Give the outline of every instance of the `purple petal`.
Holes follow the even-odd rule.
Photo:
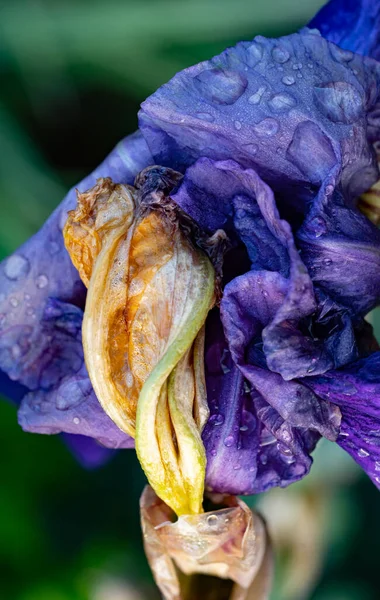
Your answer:
[[[115,453],[111,450],[101,445],[94,439],[81,435],[61,434],[66,444],[80,464],[87,469],[93,469],[101,466],[110,460]]]
[[[297,242],[302,251],[302,258],[311,274],[314,285],[328,294],[330,298],[346,308],[351,314],[364,316],[380,303],[380,230],[354,207],[346,206],[339,189],[335,189],[333,176],[322,188],[308,216],[297,235]]]
[[[352,59],[352,52],[373,57],[378,60],[380,56],[380,6],[377,0],[330,0],[319,12],[310,23],[310,27],[319,29],[322,35],[345,50],[335,49],[333,55],[337,61],[345,61],[349,63]]]
[[[64,246],[62,229],[68,210],[74,207],[77,198],[73,188],[39,232],[0,265],[0,368],[14,381],[27,387],[31,392],[21,408],[23,423],[28,430],[39,429],[48,432],[67,431],[106,439],[106,445],[113,447],[125,444],[125,438],[102,412],[95,398],[90,395],[89,383],[83,384],[87,376],[83,371],[83,355],[80,337],[82,314],[80,307],[84,304],[85,290]],[[78,187],[82,191],[92,186],[98,177],[109,176],[118,182],[132,183],[137,173],[152,162],[152,157],[140,133],[124,138],[94,173],[81,182]],[[97,424],[92,428],[87,417],[83,414],[80,426],[73,424],[73,418],[67,419],[68,412],[53,408],[56,402],[71,402],[70,398],[64,395],[73,393],[78,402],[82,399],[81,412],[85,412],[86,405],[94,413]],[[43,415],[33,411],[29,414],[27,406],[39,403],[44,405]],[[48,418],[47,409],[52,406],[53,414]],[[102,428],[105,422],[105,434]]]
[[[139,115],[140,126],[156,162],[183,171],[201,157],[208,157],[215,160],[233,159],[243,166],[254,167],[262,178],[282,197],[302,211],[308,198],[313,196],[315,189],[327,176],[335,165],[340,165],[343,190],[349,195],[366,190],[379,177],[371,147],[367,137],[366,115],[375,109],[379,91],[378,64],[355,54],[349,63],[332,55],[336,47],[311,31],[301,33],[278,39],[266,39],[260,36],[252,42],[242,42],[210,60],[194,66],[179,73],[144,102]]]
[[[291,427],[286,421],[255,392],[252,392],[240,369],[231,360],[216,313],[209,316],[206,333],[207,351],[205,359],[210,417],[203,434],[207,455],[206,485],[208,489],[222,493],[241,494],[249,494],[262,492],[274,486],[286,486],[301,478],[309,471],[312,461],[309,455],[319,437],[318,434]]]
[[[339,406],[342,414],[342,421],[340,434],[337,439],[337,443],[349,453],[360,466],[364,469],[376,486],[380,488],[380,352],[376,352],[369,357],[356,362],[340,370],[327,373],[322,377],[308,378],[307,384],[321,398],[328,399]]]
[[[15,326],[0,338],[0,357],[14,378],[21,380],[30,390],[22,400],[18,413],[20,425],[27,431],[39,433],[55,434],[63,432],[94,437],[105,446],[113,448],[130,447],[134,442],[116,426],[102,409],[93,391],[84,362],[81,336],[82,310],[76,306],[48,298],[45,306],[45,310],[39,325],[41,343],[30,346],[25,328]],[[12,361],[12,351],[15,346],[28,349],[24,356],[20,350],[19,355],[26,357],[23,361]]]

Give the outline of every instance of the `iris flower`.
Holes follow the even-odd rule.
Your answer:
[[[135,442],[139,458],[156,493],[179,515],[200,514],[203,492],[239,495],[253,494],[300,480],[311,470],[311,454],[321,436],[337,443],[355,459],[375,484],[380,488],[380,351],[365,316],[380,303],[380,232],[374,223],[378,210],[375,185],[379,177],[376,154],[380,139],[379,2],[333,0],[301,32],[277,39],[256,38],[225,50],[222,54],[179,73],[141,104],[138,132],[123,139],[96,170],[69,193],[39,232],[1,264],[0,366],[7,394],[20,401],[19,421],[24,431],[75,434],[96,440],[105,448],[131,448]]]

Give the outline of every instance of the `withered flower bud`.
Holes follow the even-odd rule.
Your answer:
[[[206,460],[201,432],[208,416],[204,370],[204,322],[215,301],[215,274],[210,259],[192,240],[190,219],[182,216],[167,194],[181,175],[169,170],[153,168],[141,174],[136,183],[138,189],[112,183],[110,179],[99,180],[93,189],[78,196],[78,208],[71,212],[64,231],[66,246],[88,290],[83,326],[83,344],[86,363],[90,378],[100,403],[119,428],[135,438],[138,457],[151,484],[159,496],[179,514],[195,514],[202,511],[202,506]]]

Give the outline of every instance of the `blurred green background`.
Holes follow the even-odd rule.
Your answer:
[[[136,129],[136,115],[141,101],[180,69],[220,52],[224,47],[257,34],[279,36],[301,28],[323,3],[319,0],[163,0],[0,0],[0,259],[5,256],[36,231],[71,186],[97,165],[120,138]],[[82,469],[58,437],[36,436],[23,433],[17,425],[15,407],[5,402],[0,404],[0,598],[15,600],[137,600],[158,598],[142,550],[137,501],[145,482],[133,451],[119,452],[109,464],[95,472]],[[380,517],[378,493],[349,458],[327,442],[318,450],[311,477],[290,489],[254,499],[272,523],[279,548],[275,600],[375,600],[379,597]],[[295,530],[304,532],[296,540]]]

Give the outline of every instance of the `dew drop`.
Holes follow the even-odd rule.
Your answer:
[[[249,468],[249,472],[255,472],[256,470],[256,468],[252,466],[252,467]]]
[[[238,100],[245,90],[247,86],[247,81],[243,75],[235,71],[214,68],[212,69],[206,69],[193,78],[194,84],[197,89],[203,98],[215,104],[224,105],[232,105]]]
[[[369,456],[369,452],[368,452],[362,448],[361,447],[358,451],[358,456],[364,458],[364,457],[368,457]]]
[[[22,355],[22,351],[19,345],[18,344],[14,344],[11,348],[11,352],[13,359],[18,360]]]
[[[209,527],[213,527],[213,528],[217,527],[219,523],[219,519],[217,515],[212,514],[207,516],[207,523]]]
[[[241,122],[237,120],[234,123],[235,129],[240,130],[242,126]]]
[[[287,75],[283,77],[282,80],[283,83],[288,86],[293,85],[295,82],[295,78],[293,76]]]
[[[57,254],[59,252],[60,248],[59,244],[57,242],[53,241],[52,240],[49,244],[49,253],[53,256]]]
[[[362,115],[364,111],[363,99],[358,90],[350,83],[342,81],[338,81],[320,85],[314,88],[314,98],[317,105],[321,111],[327,118],[333,122],[348,124],[356,122]]]
[[[334,186],[330,184],[328,185],[327,185],[325,190],[326,194],[326,195],[330,195],[332,194],[334,190]]]
[[[378,461],[376,461],[375,464],[375,469],[376,471],[380,471],[380,462]]]
[[[339,47],[333,44],[330,45],[330,50],[333,57],[337,62],[348,62],[352,60],[354,56],[353,52],[339,48]]]
[[[296,106],[296,101],[291,95],[283,93],[285,94],[278,94],[274,96],[270,99],[268,103],[271,109],[276,112],[284,112],[288,111]]]
[[[126,374],[125,378],[126,382],[126,386],[129,388],[131,388],[133,385],[134,381],[133,374],[129,371],[127,371]]]
[[[322,261],[325,266],[330,266],[332,264],[332,260],[328,258],[324,258],[326,259],[322,259],[324,260]]]
[[[224,445],[227,447],[230,447],[234,445],[234,441],[235,441],[233,436],[231,435],[229,436],[227,436],[224,441]]]
[[[272,55],[274,60],[277,62],[282,64],[288,61],[290,57],[290,53],[285,49],[280,47],[281,46],[276,46],[272,51]]]
[[[15,297],[11,297],[9,301],[9,303],[10,303],[12,307],[16,308],[19,304],[19,300]]]
[[[276,135],[279,129],[279,125],[277,121],[273,118],[268,117],[270,118],[266,118],[257,124],[253,128],[257,135],[264,137],[270,137]]]
[[[238,470],[242,467],[241,466],[240,464],[236,464],[233,468],[234,470]]]
[[[205,121],[212,122],[214,121],[214,117],[212,114],[204,112],[197,113],[197,118],[198,118]]]
[[[265,86],[262,86],[253,94],[249,97],[248,102],[255,105],[259,104],[261,102],[264,92],[265,94],[266,88]]]
[[[30,267],[29,261],[23,256],[15,254],[9,257],[6,261],[4,267],[4,272],[7,278],[11,280],[17,280],[22,278],[26,276],[29,271]]]
[[[321,217],[315,217],[310,221],[309,226],[311,230],[317,238],[327,232],[327,226],[325,220]]]
[[[46,287],[48,285],[49,281],[46,275],[42,274],[37,277],[35,281],[37,288],[42,289]]]
[[[251,155],[255,155],[258,151],[259,148],[257,144],[247,144],[246,146],[245,144],[245,148]]]
[[[26,311],[26,313],[29,317],[30,316],[34,315],[34,309],[32,307],[28,307]]]
[[[262,453],[261,455],[260,453],[260,461],[264,466],[266,465],[268,460],[267,455]]]
[[[248,425],[243,425],[239,428],[241,432],[245,432],[248,431],[249,427],[248,429]]]
[[[259,44],[255,42],[253,42],[246,50],[247,57],[247,61],[248,65],[252,68],[256,66],[262,59],[263,55],[263,47]]]
[[[221,414],[215,414],[211,416],[209,420],[209,423],[214,426],[221,426],[224,422],[224,416]]]
[[[80,423],[80,419],[78,417],[74,417],[73,419],[73,423],[76,425],[79,425]]]

